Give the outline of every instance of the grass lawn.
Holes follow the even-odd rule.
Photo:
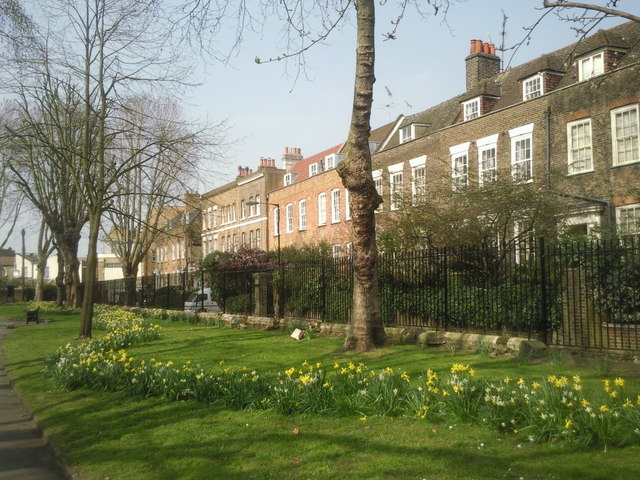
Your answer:
[[[9,369],[21,394],[64,456],[64,460],[80,479],[112,480],[205,479],[447,479],[579,479],[584,480],[637,478],[640,468],[640,446],[578,451],[552,444],[533,444],[511,435],[506,436],[477,425],[438,423],[410,418],[337,418],[314,416],[283,416],[264,411],[238,411],[217,407],[205,407],[194,402],[173,402],[157,399],[130,398],[117,393],[80,390],[69,392],[56,390],[49,379],[40,374],[44,357],[75,337],[79,326],[78,315],[53,315],[50,323],[15,329],[6,339],[4,347]],[[551,363],[519,362],[511,358],[485,358],[476,354],[423,348],[407,345],[390,347],[360,355],[340,353],[341,339],[323,336],[296,342],[285,333],[231,329],[162,322],[162,339],[128,349],[134,357],[181,363],[189,360],[212,369],[237,366],[263,371],[270,369],[283,370],[306,360],[330,365],[335,361],[364,362],[371,370],[389,367],[405,371],[414,379],[428,368],[444,372],[453,363],[470,363],[480,375],[490,379],[512,378],[539,379],[549,374],[582,376],[585,388],[601,389],[603,374],[595,369],[575,366],[569,357]],[[640,373],[628,364],[624,372],[612,371],[607,377],[624,376],[629,392],[640,393]],[[0,317],[24,318],[23,308],[1,306]]]

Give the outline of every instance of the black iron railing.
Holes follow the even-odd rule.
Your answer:
[[[444,248],[380,255],[378,265],[380,297],[383,319],[387,326],[426,327],[440,330],[519,335],[539,338],[550,344],[577,347],[638,351],[640,343],[640,243],[636,237],[619,240],[546,245],[543,239],[527,240],[502,249],[496,246]],[[350,260],[345,258],[303,263],[284,263],[281,268],[186,273],[138,278],[136,282],[136,305],[182,310],[186,296],[206,284],[225,313],[255,314],[257,308],[265,315],[276,315],[281,301],[283,316],[343,323],[350,321],[353,289],[353,270]],[[95,295],[97,302],[124,304],[125,280],[99,282]]]

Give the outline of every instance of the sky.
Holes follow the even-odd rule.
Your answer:
[[[229,65],[210,64],[198,74],[201,85],[194,90],[187,103],[190,113],[211,120],[227,119],[230,141],[237,140],[225,153],[225,160],[216,162],[215,173],[208,175],[199,189],[201,193],[234,180],[239,165],[256,169],[260,157],[275,157],[278,167],[285,147],[300,147],[304,156],[309,156],[345,141],[348,131],[352,107],[355,64],[355,27],[353,21],[338,32],[334,32],[324,44],[315,46],[308,52],[306,74],[296,79],[293,65],[282,62],[256,64],[255,56],[263,59],[279,55],[277,32],[246,36],[238,55],[232,58]],[[463,92],[465,88],[465,62],[472,38],[500,45],[503,15],[507,16],[505,45],[515,45],[527,35],[523,27],[530,26],[540,17],[542,0],[470,0],[454,2],[445,19],[440,14],[423,19],[409,9],[399,26],[396,40],[384,40],[383,34],[392,28],[390,20],[398,16],[397,1],[376,2],[376,78],[372,119],[372,129],[394,120],[398,115],[418,113]],[[533,32],[530,41],[513,55],[511,51],[504,54],[503,63],[515,66],[577,41],[576,33],[569,25],[550,13]],[[640,14],[640,1],[623,0],[619,7]],[[602,22],[599,28],[608,28],[623,21],[619,20]]]
[[[225,141],[231,145],[223,149],[223,158],[213,158],[214,166],[197,188],[203,193],[234,180],[239,165],[256,169],[261,157],[275,158],[278,166],[285,147],[298,147],[306,157],[343,142],[347,136],[351,114],[355,65],[355,25],[352,19],[339,31],[334,31],[325,43],[314,46],[306,55],[306,71],[296,79],[294,64],[282,62],[256,64],[255,57],[266,59],[282,53],[279,32],[281,25],[267,24],[260,35],[246,32],[238,54],[232,57],[229,63],[202,62],[189,81],[198,84],[185,98],[183,109],[187,117],[195,121],[228,122]],[[399,26],[396,40],[383,40],[383,34],[392,30],[391,21],[398,16],[398,0],[376,0],[376,78],[371,128],[382,126],[403,114],[416,114],[465,91],[465,62],[472,38],[500,45],[503,15],[507,15],[505,45],[510,46],[522,41],[526,35],[525,27],[533,25],[542,14],[542,0],[455,0],[445,19],[441,14],[423,19],[409,8]],[[530,41],[515,52],[510,51],[502,55],[504,67],[518,65],[579,40],[569,24],[549,13],[532,33]],[[28,252],[36,250],[37,222],[25,213]],[[619,8],[640,15],[640,1],[622,0]],[[21,245],[19,228],[7,245],[20,252]],[[616,19],[601,23],[598,28],[609,28],[623,21]]]

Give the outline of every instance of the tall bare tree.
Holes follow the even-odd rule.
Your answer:
[[[136,274],[150,247],[159,235],[164,207],[175,202],[188,186],[188,180],[192,178],[195,165],[193,159],[200,155],[197,131],[180,120],[182,112],[174,102],[144,97],[131,99],[131,108],[124,113],[120,134],[113,140],[121,154],[135,158],[134,167],[117,178],[113,186],[113,195],[107,210],[109,232],[104,238],[121,262],[125,285],[125,303],[133,305],[136,299]],[[145,148],[149,143],[153,144],[153,148]]]
[[[14,182],[30,202],[41,214],[56,241],[59,253],[64,259],[64,280],[67,303],[79,307],[80,297],[79,290],[80,286],[78,248],[82,229],[87,221],[86,203],[74,186],[71,173],[75,167],[82,141],[80,101],[74,89],[44,73],[39,78],[39,84],[30,86],[24,85],[14,106],[14,116],[9,122],[5,122],[1,138],[10,149],[12,160],[10,166]]]

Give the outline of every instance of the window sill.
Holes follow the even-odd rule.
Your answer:
[[[577,176],[581,175],[595,172],[595,169],[589,169],[591,170],[586,170],[575,172],[569,172],[568,171],[567,176]]]
[[[611,168],[615,168],[638,164],[640,163],[640,160],[635,160],[633,161],[615,164],[613,164]]]
[[[513,179],[513,182],[516,184],[523,185],[533,183],[533,178],[532,178],[525,181],[518,181],[515,179]]]

